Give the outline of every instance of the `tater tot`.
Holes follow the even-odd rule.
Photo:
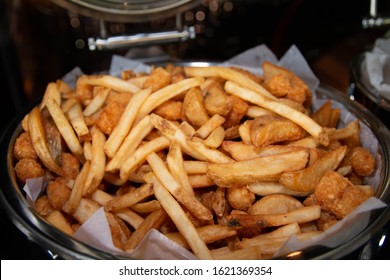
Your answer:
[[[66,179],[62,177],[57,177],[56,179],[48,183],[47,192],[48,199],[53,208],[57,210],[61,210],[64,205],[69,199],[71,193],[71,189],[66,186]]]
[[[19,179],[21,183],[25,184],[27,179],[37,178],[40,177],[44,176],[45,172],[40,163],[33,159],[26,158],[21,160],[16,163],[15,168],[16,175],[18,179]]]

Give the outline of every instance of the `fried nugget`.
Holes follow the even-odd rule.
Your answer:
[[[25,159],[26,158],[32,159],[36,159],[39,157],[38,156],[32,144],[30,136],[28,132],[22,132],[16,139],[14,146],[14,155],[17,160]]]
[[[63,177],[58,177],[48,183],[47,192],[48,199],[52,207],[57,210],[61,210],[65,204],[69,199],[71,193],[71,189],[66,186],[66,184],[67,180]]]
[[[38,197],[36,201],[35,202],[35,208],[37,212],[40,216],[45,217],[49,215],[54,209],[50,203],[48,199],[47,195],[43,195],[39,197]]]
[[[119,102],[118,102],[112,101],[114,102],[108,102],[99,115],[95,123],[100,130],[107,135],[110,135],[112,131],[117,124],[123,112],[124,112],[125,106]]]
[[[337,217],[337,219],[342,219],[355,209],[358,206],[374,194],[372,187],[354,185],[346,178],[337,172],[329,171],[323,177],[315,189],[315,199],[322,209],[331,213]]]
[[[26,158],[27,159],[22,159],[16,163],[15,168],[16,176],[22,184],[25,184],[27,179],[37,178],[41,177],[45,175],[45,172],[42,166],[37,160]]]
[[[63,153],[62,154],[62,160],[64,175],[65,178],[73,179],[77,179],[76,178],[80,170],[80,162],[73,154],[65,152]]]
[[[369,150],[360,146],[361,147],[355,147],[351,152],[349,156],[349,158],[351,165],[353,169],[358,175],[363,176],[370,176],[375,170],[376,165],[376,161],[374,157]]]
[[[245,211],[249,209],[252,206],[256,199],[255,194],[249,190],[246,186],[233,186],[235,187],[227,188],[226,192],[226,196],[229,203],[234,209]]]
[[[263,86],[273,94],[277,97],[285,97],[292,100],[296,101],[302,104],[311,104],[312,95],[309,89],[305,83],[297,76],[292,72],[282,67],[276,65],[269,62],[265,62],[262,67],[264,72],[264,81]]]
[[[244,100],[236,96],[232,95],[230,95],[231,108],[229,112],[226,116],[226,119],[222,126],[226,129],[227,129],[234,126],[239,124],[246,114],[249,108],[249,104]]]
[[[153,68],[149,76],[146,80],[144,84],[144,88],[148,88],[150,87],[152,88],[152,92],[154,92],[170,84],[171,78],[171,76],[169,72],[162,67]]]
[[[258,147],[263,147],[271,144],[275,144],[284,141],[288,141],[297,140],[303,138],[306,134],[304,130],[299,126],[291,121],[276,115],[265,115],[254,118],[251,122],[250,129],[251,140],[253,144]]]

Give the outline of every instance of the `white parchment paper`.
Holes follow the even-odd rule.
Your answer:
[[[373,88],[372,93],[379,98],[383,98],[390,102],[390,38],[378,38],[375,42],[374,46],[371,51],[364,52],[364,56],[363,61],[361,65],[362,81],[368,88]]]
[[[137,259],[196,259],[196,256],[172,241],[156,230],[151,230],[139,245],[131,253],[122,252],[113,245],[109,228],[103,209],[102,207],[87,222],[82,225],[74,235],[74,238],[108,252],[119,255]],[[371,211],[380,208],[387,207],[386,203],[374,198],[370,198],[344,219],[336,224],[314,239],[303,242],[298,241],[293,235],[274,256],[283,255],[296,250],[301,250],[314,244],[334,248],[346,242],[361,232],[368,224]],[[319,85],[319,81],[310,68],[300,51],[293,45],[279,60],[264,44],[250,49],[220,64],[226,66],[233,65],[242,67],[257,74],[262,74],[261,66],[263,62],[267,60],[286,68],[292,71],[307,83],[311,91],[315,93]],[[369,149],[377,158],[378,168],[374,175],[370,177],[366,183],[376,188],[380,181],[381,160],[378,155],[378,143],[375,137],[368,127],[361,123],[361,134],[363,146]],[[150,67],[138,61],[118,56],[113,56],[109,74],[119,76],[122,70],[131,69],[137,72],[148,72]],[[342,127],[357,118],[341,104],[333,100],[333,107],[341,109],[340,127]],[[37,185],[37,181],[33,180],[27,183],[25,190],[30,199],[34,202],[41,190]],[[82,72],[78,67],[77,67],[62,79],[73,86],[77,78]],[[314,93],[313,99],[314,109],[319,108],[326,100],[318,99]]]

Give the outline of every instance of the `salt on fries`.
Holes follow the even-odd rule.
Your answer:
[[[20,181],[47,173],[49,184],[47,191],[36,202],[36,211],[51,224],[70,235],[100,208],[104,209],[110,228],[114,245],[126,252],[133,252],[151,229],[157,230],[201,259],[248,259],[271,258],[293,234],[299,241],[317,237],[328,227],[344,217],[355,207],[374,194],[372,187],[364,185],[364,177],[372,174],[376,168],[374,156],[360,144],[358,120],[337,128],[340,111],[332,108],[330,100],[315,112],[311,111],[311,95],[306,85],[288,70],[266,63],[264,78],[235,67],[153,67],[149,74],[135,74],[125,70],[121,78],[104,75],[84,75],[79,78],[74,89],[60,80],[48,85],[42,103],[31,111],[22,122],[23,132],[14,144],[16,176]],[[50,137],[57,141],[46,141]]]

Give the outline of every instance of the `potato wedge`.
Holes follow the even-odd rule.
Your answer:
[[[218,186],[225,187],[240,186],[261,181],[277,181],[281,173],[290,170],[299,170],[306,166],[308,159],[308,152],[304,150],[299,150],[301,151],[287,152],[268,156],[264,156],[232,163],[212,164],[208,164],[207,174]]]

